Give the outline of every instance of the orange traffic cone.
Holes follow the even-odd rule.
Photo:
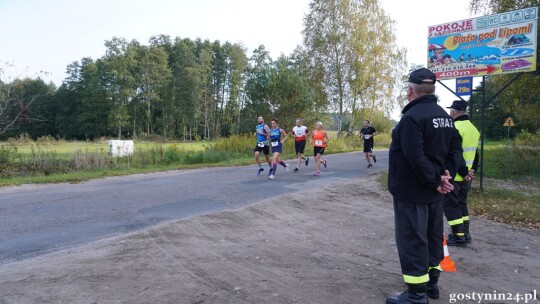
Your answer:
[[[441,260],[440,265],[443,270],[443,271],[450,272],[455,272],[456,270],[455,262],[451,260],[449,253],[445,235],[443,233],[443,241],[444,257],[442,261]]]

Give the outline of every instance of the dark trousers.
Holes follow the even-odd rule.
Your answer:
[[[439,267],[440,262],[444,258],[443,243],[443,202],[436,202],[427,204],[419,204],[404,202],[394,198],[395,228],[395,233],[396,241],[402,272],[406,283],[417,284],[423,283],[429,281],[428,272],[430,268]]]
[[[469,215],[467,203],[467,196],[469,189],[469,181],[461,181],[459,182],[453,182],[454,190],[446,195],[443,210],[444,208],[444,213],[451,227],[452,226],[462,223],[462,218]]]

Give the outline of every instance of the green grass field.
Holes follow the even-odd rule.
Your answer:
[[[520,145],[515,144],[511,141],[486,141],[484,147],[484,175],[490,177],[501,179],[533,179],[540,181],[540,147]]]
[[[15,146],[17,147],[18,153],[23,156],[30,156],[34,150],[34,152],[39,149],[46,153],[54,153],[58,158],[67,159],[78,151],[93,153],[100,153],[106,155],[109,151],[108,142],[106,141],[91,142],[77,141],[57,141],[55,142],[30,142],[16,143]],[[152,148],[159,147],[166,149],[170,147],[175,147],[180,150],[196,152],[199,151],[204,151],[212,142],[181,142],[159,143],[143,141],[137,141],[135,145],[135,149],[148,150]],[[0,146],[9,144],[5,142],[0,144]]]
[[[172,142],[166,143],[134,141],[134,154],[128,157],[114,158],[109,155],[108,141],[84,142],[56,140],[48,138],[44,140],[33,141],[26,138],[0,143],[0,185],[9,185],[29,183],[61,182],[70,181],[74,182],[106,176],[208,166],[222,166],[241,165],[253,163],[253,149],[255,142],[252,135],[240,135],[209,142]],[[334,132],[329,132],[330,142],[325,153],[329,154],[356,151],[362,151],[362,140],[357,136],[338,138]],[[290,137],[286,142],[282,158],[287,159],[294,158],[294,140]],[[377,137],[376,148],[380,149],[389,146],[389,135],[382,134]]]

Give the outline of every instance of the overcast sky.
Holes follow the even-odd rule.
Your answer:
[[[43,78],[59,86],[64,79],[67,65],[84,57],[99,58],[105,54],[104,41],[116,36],[146,44],[151,36],[162,34],[181,38],[218,40],[222,42],[241,43],[248,49],[248,57],[257,46],[263,43],[274,59],[282,53],[288,56],[302,41],[303,17],[308,11],[309,0],[98,0],[76,1],[72,0],[0,0],[0,67],[5,67],[4,61],[13,63],[21,76],[34,77],[40,70],[51,74]],[[387,13],[396,23],[396,32],[399,45],[408,50],[408,62],[425,65],[427,56],[427,26],[469,18],[468,0],[411,0],[407,1],[389,0],[379,0]],[[449,105],[454,98],[440,85],[437,90],[444,106]],[[455,88],[455,81],[449,80],[444,83],[451,88]]]

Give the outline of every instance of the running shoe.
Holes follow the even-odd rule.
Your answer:
[[[274,180],[274,175],[272,174],[270,174],[268,178],[271,180]]]
[[[297,169],[296,167],[293,171],[294,173],[298,173],[299,171],[298,167]]]
[[[285,168],[287,173],[288,171],[289,173],[289,165],[287,162]]]
[[[372,168],[372,164],[368,164],[367,168]]]
[[[257,175],[257,176],[261,176],[264,171],[264,168],[259,168]]]
[[[373,159],[375,163],[377,162],[376,157],[377,156],[373,155]]]
[[[327,169],[327,159],[324,159],[323,164],[325,169],[326,167]]]
[[[320,171],[316,171],[314,175],[315,176],[320,176]]]
[[[269,171],[269,175],[273,175],[273,168],[270,168]]]
[[[307,167],[309,163],[309,159],[307,156],[305,159],[305,164]]]

